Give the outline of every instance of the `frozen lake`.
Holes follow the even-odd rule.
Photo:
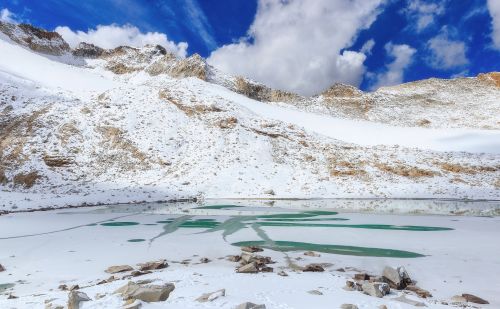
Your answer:
[[[28,302],[35,308],[44,308],[43,301],[49,298],[65,298],[66,292],[56,290],[60,284],[88,286],[91,291],[95,282],[109,277],[103,270],[112,265],[134,264],[165,258],[170,265],[160,276],[176,283],[176,290],[162,308],[189,308],[192,300],[208,289],[226,288],[229,295],[225,303],[212,303],[214,307],[232,308],[245,300],[271,305],[286,304],[285,308],[302,308],[312,301],[318,301],[318,308],[332,304],[357,301],[361,309],[376,304],[391,304],[387,297],[380,301],[356,292],[325,291],[321,298],[304,292],[321,287],[328,289],[345,282],[345,277],[358,270],[379,274],[384,267],[404,265],[420,286],[430,291],[436,300],[443,301],[462,293],[472,293],[489,300],[492,308],[500,305],[498,274],[500,270],[500,223],[498,202],[474,202],[410,200],[391,201],[318,200],[314,201],[207,201],[203,204],[188,203],[120,205],[0,215],[0,262],[7,270],[0,273],[0,307],[24,307]],[[224,259],[228,255],[237,254],[243,245],[256,245],[265,249],[264,253],[276,261],[274,273],[253,275],[262,283],[250,285],[243,280],[247,275],[234,273],[235,264]],[[329,266],[324,274],[293,273],[285,279],[274,274],[281,269],[291,273],[290,262],[300,265],[319,262]],[[104,298],[101,302],[86,303],[84,308],[107,308]],[[303,256],[305,251],[316,251],[321,257]],[[245,295],[253,299],[242,299],[242,288],[248,289]],[[198,262],[203,256],[212,262],[205,264]],[[11,300],[5,299],[11,293],[20,298]],[[289,295],[301,290],[301,297]],[[287,286],[279,286],[284,279],[288,282]],[[271,285],[274,293],[267,293]],[[398,302],[398,308],[407,308]],[[238,291],[230,291],[238,285]]]

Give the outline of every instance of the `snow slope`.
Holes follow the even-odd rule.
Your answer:
[[[434,129],[391,125],[336,117],[313,110],[309,112],[295,105],[262,103],[236,93],[232,78],[205,66],[202,59],[194,57],[182,61],[160,53],[154,48],[116,50],[104,58],[84,59],[86,66],[70,65],[54,56],[49,57],[33,52],[3,37],[0,41],[0,165],[1,210],[7,210],[71,205],[162,200],[199,196],[209,198],[284,197],[373,198],[402,197],[500,199],[500,131],[488,129]]]

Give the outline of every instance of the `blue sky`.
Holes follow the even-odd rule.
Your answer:
[[[337,81],[350,83],[367,90],[386,85],[432,77],[474,76],[481,72],[500,71],[500,46],[494,46],[492,7],[500,7],[492,2],[488,8],[487,0],[469,0],[465,1],[447,0],[436,1],[432,0],[333,0],[325,1],[289,0],[288,2],[304,2],[295,9],[279,0],[217,0],[88,0],[84,1],[64,0],[0,0],[0,9],[7,8],[15,20],[30,23],[48,29],[54,29],[58,26],[68,26],[72,31],[94,29],[99,25],[133,25],[143,32],[164,32],[171,41],[188,43],[188,54],[197,53],[210,58],[210,62],[232,73],[245,75],[276,87],[311,94]],[[299,24],[303,18],[314,41],[307,34],[289,33],[289,29]],[[297,64],[311,69],[308,74],[300,74],[301,67],[293,68]],[[335,32],[336,26],[347,35],[343,36]],[[352,26],[346,28],[339,24],[352,22]],[[314,73],[315,64],[319,67],[318,74]],[[311,21],[307,21],[308,15],[315,16]],[[293,37],[285,42],[284,36]],[[253,31],[248,35],[253,22]],[[249,57],[250,53],[259,56]],[[318,27],[313,25],[317,19]],[[324,27],[326,20],[329,28]],[[284,61],[289,56],[289,62]]]

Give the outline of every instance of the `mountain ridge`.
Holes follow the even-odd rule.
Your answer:
[[[498,118],[494,112],[500,104],[496,73],[449,81],[430,80],[385,88],[373,93],[366,93],[347,85],[336,85],[316,97],[308,98],[271,88],[244,78],[229,76],[210,66],[198,54],[181,60],[156,45],[139,48],[123,47],[105,51],[87,44],[61,55],[48,57],[30,50],[28,45],[0,37],[0,50],[4,56],[0,63],[0,184],[3,209],[53,207],[72,205],[163,200],[183,198],[307,198],[318,197],[341,198],[449,198],[500,199],[500,171]],[[429,123],[416,123],[425,118]]]

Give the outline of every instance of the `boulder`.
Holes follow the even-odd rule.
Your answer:
[[[470,294],[462,294],[462,297],[468,302],[470,302],[478,304],[489,304],[489,302],[477,296]]]
[[[289,275],[284,271],[282,270],[277,273],[279,276],[284,276],[284,277]]]
[[[6,270],[0,263],[0,272],[2,272]]]
[[[352,304],[343,304],[339,307],[342,309],[358,309],[358,307],[356,305]]]
[[[321,265],[317,264],[310,264],[306,266],[305,266],[303,270],[305,272],[323,272],[324,270],[324,269]]]
[[[200,263],[204,263],[203,264],[211,262],[211,260],[205,257],[200,259]]]
[[[458,295],[456,295],[451,298],[451,302],[454,304],[459,304],[466,303],[467,301],[465,297]]]
[[[234,308],[237,309],[266,309],[266,306],[263,304],[255,304],[250,302],[246,302],[241,304]]]
[[[426,306],[425,303],[409,299],[404,295],[402,295],[396,298],[394,298],[391,300],[397,301],[411,305],[419,307],[424,307]]]
[[[129,281],[126,285],[122,287],[115,291],[115,293],[121,294],[124,300],[133,299],[137,299],[146,302],[158,302],[167,300],[170,294],[175,288],[174,284],[168,283],[161,285],[142,285]]]
[[[381,298],[386,295],[390,293],[390,288],[388,284],[387,283],[379,282],[364,282],[361,287],[363,292],[368,295]]]
[[[81,301],[82,302],[88,301],[92,300],[88,297],[88,295],[80,291],[74,290],[69,293],[67,305],[68,309],[79,309]]]
[[[130,266],[128,265],[119,265],[117,266],[112,266],[108,267],[105,271],[107,273],[113,274],[117,273],[130,271],[134,269]]]
[[[237,272],[240,273],[256,273],[258,272],[258,268],[257,268],[255,263],[253,262],[250,263],[245,265],[244,265],[238,268],[237,267]]]
[[[227,260],[233,262],[239,262],[241,260],[241,256],[237,255],[229,255],[228,257],[227,255]]]
[[[222,289],[217,291],[209,293],[206,293],[197,298],[196,301],[201,302],[209,302],[213,301],[218,298],[221,297],[225,296],[225,289]]]

